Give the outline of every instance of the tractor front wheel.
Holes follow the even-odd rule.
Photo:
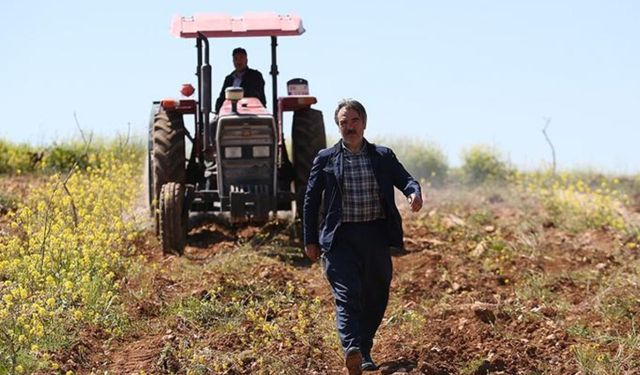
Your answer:
[[[182,255],[186,244],[188,215],[188,210],[185,206],[185,185],[178,183],[170,182],[163,185],[161,189],[159,201],[159,232],[163,253],[168,254]]]
[[[153,185],[153,196],[157,201],[156,205],[151,207],[158,207],[161,199],[160,195],[162,186],[169,182],[174,182],[182,184],[186,184],[186,180],[185,129],[182,114],[175,112],[167,112],[161,109],[153,116],[152,141],[152,156],[150,160],[152,178],[149,183]],[[156,213],[156,234],[159,234],[159,217]]]

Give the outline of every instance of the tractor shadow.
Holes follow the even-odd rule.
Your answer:
[[[187,246],[194,257],[200,258],[206,254],[212,254],[224,248],[249,245],[261,254],[273,258],[297,268],[309,268],[313,263],[305,256],[301,239],[301,226],[299,222],[293,222],[287,219],[274,219],[263,225],[241,224],[233,225],[223,218],[213,214],[197,213],[189,216]]]
[[[290,220],[279,220],[273,220],[258,228],[256,232],[246,238],[245,242],[254,248],[262,254],[269,257],[275,258],[282,262],[297,268],[309,268],[313,263],[306,256],[303,249],[303,243],[301,239],[301,226],[299,222],[293,222]]]
[[[237,238],[234,234],[232,229],[227,226],[224,221],[214,215],[200,214],[190,214],[188,225],[189,231],[187,238],[187,245],[191,247],[202,249],[211,248],[221,243],[237,242]]]

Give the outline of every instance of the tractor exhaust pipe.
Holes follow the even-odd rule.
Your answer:
[[[212,68],[209,62],[210,51],[208,39],[200,32],[197,39],[198,59],[198,68],[196,74],[198,78],[199,109],[197,119],[203,135],[204,143],[202,146],[203,152],[212,147],[209,131],[209,120],[212,107],[212,87],[211,83],[212,77]]]
[[[202,111],[207,115],[211,112],[212,108],[212,68],[209,62],[209,43],[207,39],[204,39],[205,51],[205,61],[201,68],[202,90]]]

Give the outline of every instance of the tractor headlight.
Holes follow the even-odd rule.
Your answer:
[[[242,148],[240,147],[225,147],[224,152],[225,159],[226,158],[241,158],[242,156]]]
[[[269,157],[270,155],[270,147],[267,145],[263,146],[253,146],[252,151],[253,157]]]

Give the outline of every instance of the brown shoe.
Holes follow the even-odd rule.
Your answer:
[[[350,348],[347,352],[345,356],[345,365],[348,370],[348,375],[361,375],[362,371],[361,367],[363,356],[358,348]]]

